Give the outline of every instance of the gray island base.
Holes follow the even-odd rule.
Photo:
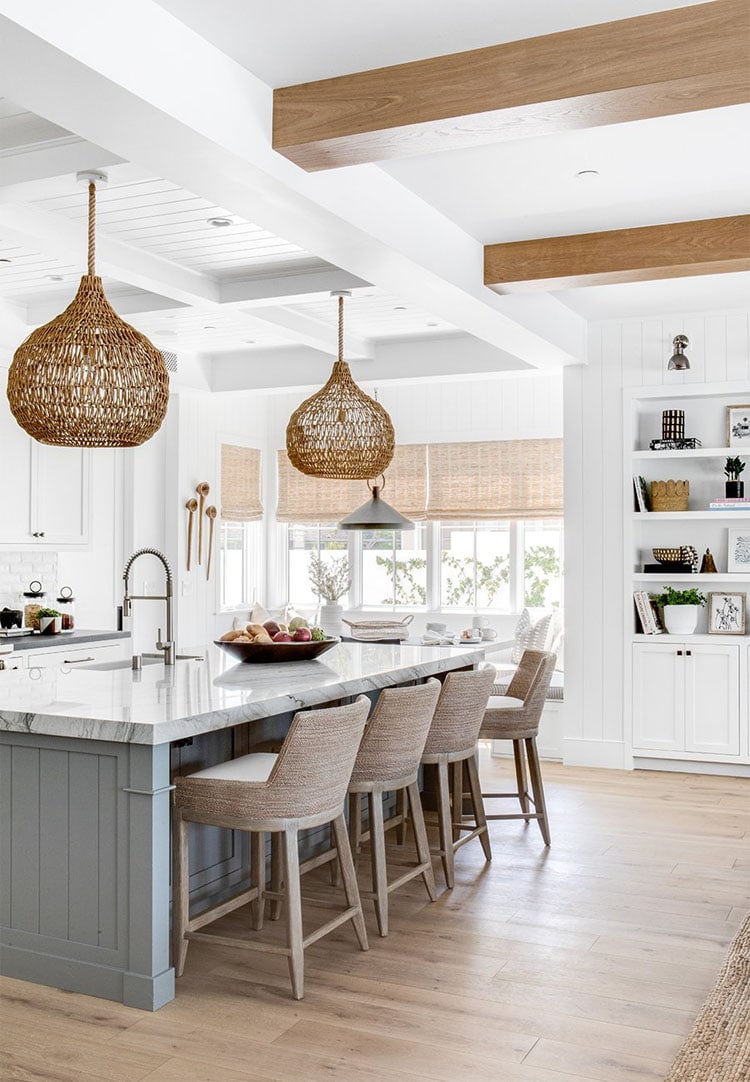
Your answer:
[[[173,772],[186,772],[242,754],[257,743],[282,737],[295,711],[422,680],[447,671],[474,666],[484,658],[481,649],[413,647],[343,643],[317,661],[270,665],[239,665],[212,646],[203,661],[183,661],[171,668],[154,664],[140,671],[59,665],[0,673],[0,974],[106,998],[154,1011],[174,998],[174,975],[169,956],[170,902],[170,791]],[[198,904],[236,890],[246,876],[247,861],[241,842],[229,831],[195,835],[191,896]]]

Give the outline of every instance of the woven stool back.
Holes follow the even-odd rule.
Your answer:
[[[229,819],[300,819],[319,815],[330,810],[333,819],[342,808],[370,705],[366,696],[361,696],[348,705],[296,713],[275,764],[266,782],[249,782],[202,778],[180,777],[176,778],[175,803],[199,815]]]
[[[505,692],[507,696],[516,698],[525,702],[533,682],[546,655],[544,651],[529,649],[525,649],[518,666]]]
[[[508,697],[523,699],[523,705],[518,707],[496,708],[490,707],[486,712],[481,729],[481,736],[485,738],[512,739],[531,738],[537,736],[539,726],[556,660],[556,654],[535,650],[524,650],[518,669],[505,692]]]
[[[478,670],[447,673],[424,748],[424,754],[443,754],[474,749],[497,671],[489,666]]]
[[[384,782],[417,774],[427,735],[441,689],[440,681],[432,678],[424,683],[413,687],[386,689],[381,692],[367,725],[357,756],[351,783]]]

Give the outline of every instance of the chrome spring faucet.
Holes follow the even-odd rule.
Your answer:
[[[158,550],[151,548],[142,548],[134,553],[128,560],[125,566],[123,574],[124,585],[123,608],[123,618],[131,617],[131,603],[135,600],[164,600],[166,607],[166,639],[162,641],[162,631],[159,627],[156,649],[163,652],[165,665],[175,665],[176,650],[173,634],[173,583],[171,569],[165,556]],[[130,595],[129,590],[129,575],[133,564],[141,555],[151,555],[160,560],[163,565],[165,573],[165,593],[161,595]]]

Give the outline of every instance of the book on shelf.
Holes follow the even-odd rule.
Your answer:
[[[642,512],[648,512],[651,510],[648,484],[645,478],[641,476],[634,475],[633,480],[635,500],[634,505],[634,510]]]
[[[660,634],[662,629],[655,612],[649,595],[647,591],[635,591],[633,595],[636,611],[641,627],[643,633],[647,635]]]
[[[709,510],[724,511],[750,511],[750,501],[741,500],[737,501],[718,501],[712,501],[709,505]]]
[[[694,565],[688,562],[678,561],[673,562],[653,563],[643,563],[643,573],[668,575],[669,574],[690,574],[694,573],[696,569]]]
[[[689,437],[678,439],[655,439],[650,442],[649,447],[650,450],[689,450],[698,449],[702,447],[700,439]]]

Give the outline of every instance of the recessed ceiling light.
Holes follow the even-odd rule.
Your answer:
[[[216,329],[215,325],[204,325],[203,329],[206,330],[212,330]]]
[[[439,326],[438,322],[432,321],[427,321],[426,326],[433,328]]]
[[[54,282],[59,282],[64,280],[64,276],[57,274],[49,274],[44,276],[46,280]]]
[[[0,263],[4,264],[8,264],[12,261],[8,258],[0,258]]]
[[[595,169],[586,169],[579,171],[575,174],[576,178],[581,179],[591,179],[598,178],[600,175],[599,171]]]
[[[256,340],[245,340],[245,344],[255,344],[256,342]]]
[[[393,311],[405,311],[407,310],[406,306],[400,305],[396,306],[395,305]]]
[[[207,219],[207,224],[219,228],[227,227],[233,225],[233,219],[226,217],[214,217]]]

